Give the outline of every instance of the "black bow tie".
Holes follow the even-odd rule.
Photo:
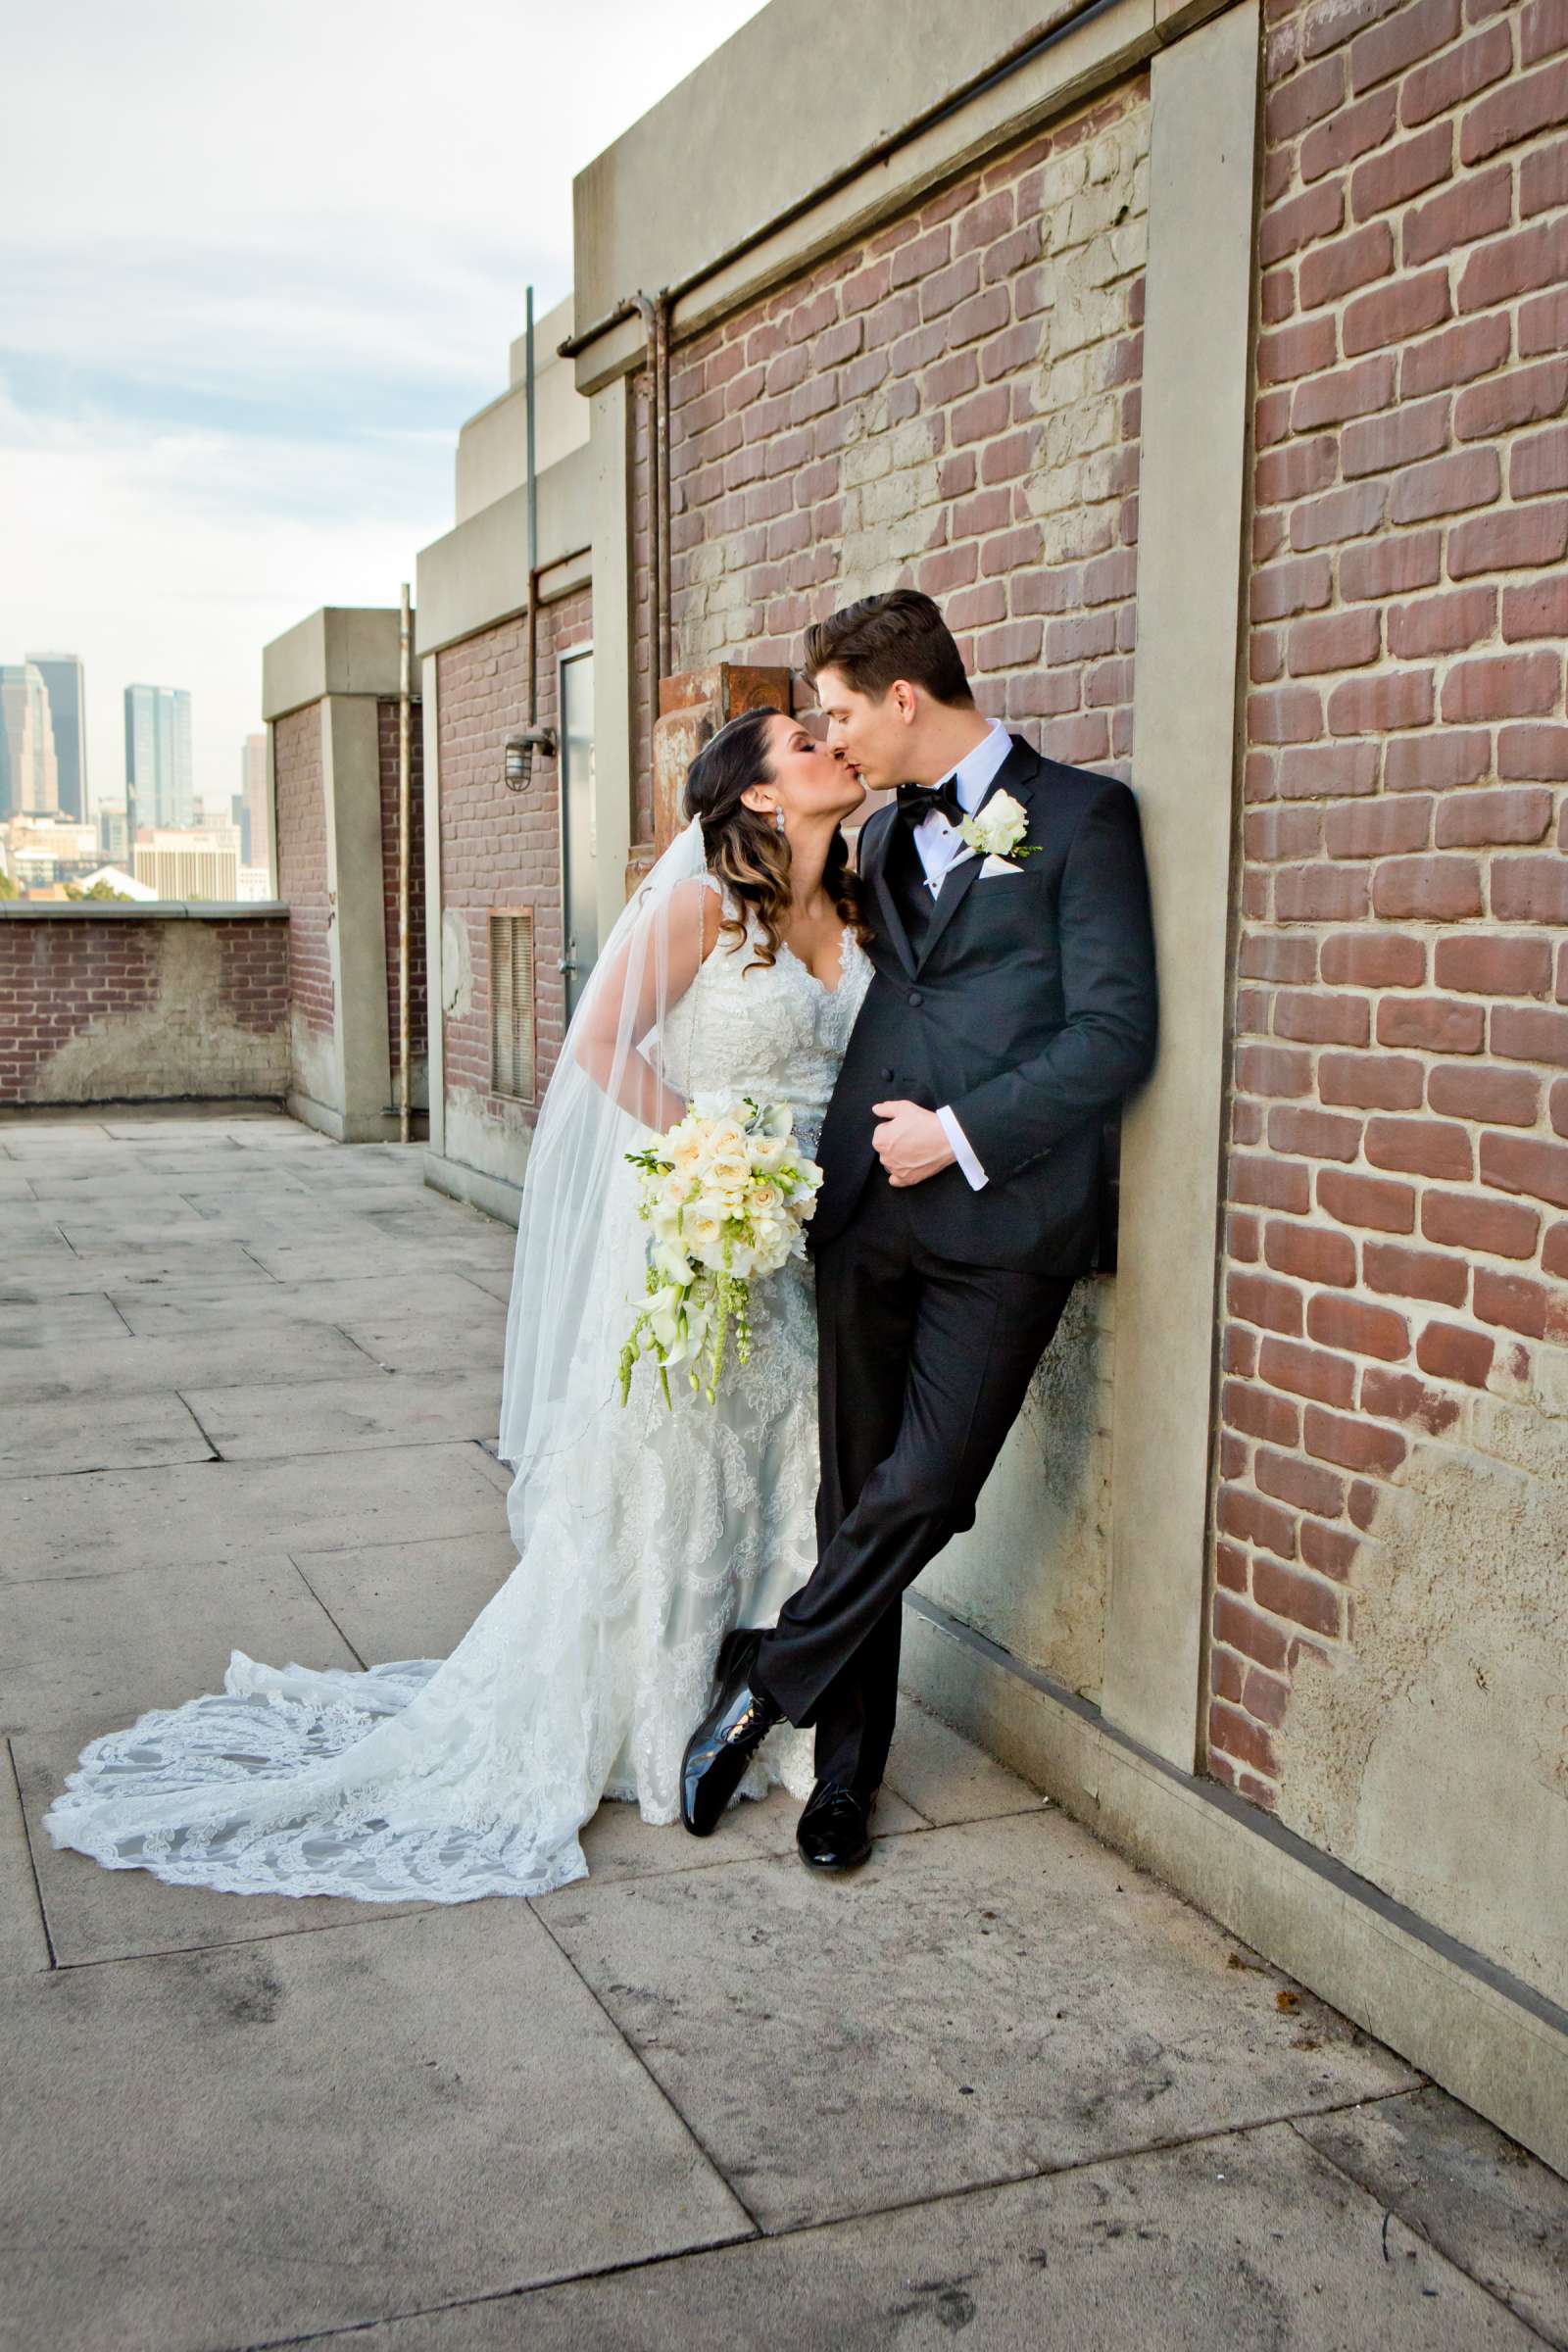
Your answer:
[[[942,813],[956,830],[962,823],[966,813],[957,794],[956,776],[951,776],[935,787],[904,782],[897,787],[897,805],[899,815],[912,827],[918,826],[932,812]]]

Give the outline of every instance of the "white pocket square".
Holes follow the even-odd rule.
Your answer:
[[[977,879],[1008,877],[1020,878],[1023,870],[1021,866],[996,855],[986,855]]]

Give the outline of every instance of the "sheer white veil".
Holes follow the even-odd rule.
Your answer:
[[[624,1156],[648,1127],[662,1128],[685,1107],[662,1079],[658,1041],[666,1013],[689,984],[701,960],[707,863],[701,822],[694,817],[642,882],[614,924],[568,1028],[540,1108],[525,1173],[507,1326],[499,1453],[517,1472],[509,1503],[514,1534],[523,1543],[534,1516],[533,1492],[555,1462],[576,1462],[594,1420],[621,1411],[615,1367],[636,1308],[627,1301],[644,1254]]]

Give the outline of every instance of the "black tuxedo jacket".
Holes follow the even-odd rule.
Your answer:
[[[935,1253],[963,1263],[1071,1276],[1084,1270],[1094,1254],[1104,1116],[1151,1069],[1156,1034],[1156,992],[1148,884],[1135,801],[1120,781],[1046,760],[1019,736],[986,797],[1006,790],[1027,811],[1026,857],[1012,875],[984,875],[978,855],[951,867],[916,944],[900,910],[895,858],[915,855],[891,805],[863,825],[859,861],[875,972],[825,1118],[818,1154],[825,1176],[809,1234],[816,1250],[848,1224],[873,1166],[873,1103],[893,1098],[953,1109],[990,1181],[977,1193],[955,1164],[906,1194],[917,1238]]]

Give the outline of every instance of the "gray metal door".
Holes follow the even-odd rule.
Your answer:
[[[598,952],[597,852],[594,772],[593,655],[589,650],[563,659],[560,669],[561,716],[561,791],[564,948],[562,960],[567,1019],[576,1008]]]

